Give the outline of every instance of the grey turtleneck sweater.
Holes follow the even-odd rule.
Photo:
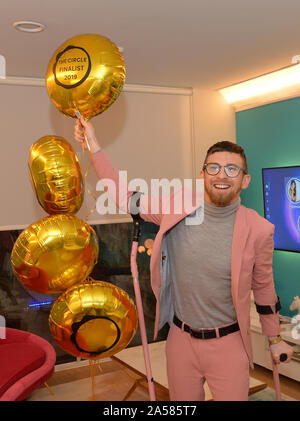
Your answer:
[[[231,260],[232,238],[236,212],[240,204],[240,198],[234,203],[224,207],[215,207],[204,201],[204,222],[200,225],[185,225],[185,218],[181,221],[166,234],[166,238],[170,265],[170,272],[172,279],[172,293],[175,312],[177,317],[195,329],[216,327],[231,323],[237,320],[231,293]]]

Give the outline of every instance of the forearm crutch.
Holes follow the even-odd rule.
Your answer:
[[[140,233],[140,224],[142,220],[139,215],[132,215],[133,219],[134,227],[132,248],[131,253],[131,271],[133,279],[133,283],[138,313],[139,324],[142,343],[146,371],[150,401],[155,401],[156,400],[153,380],[149,352],[147,338],[142,301],[139,283],[139,279],[137,263],[136,259],[137,255],[137,250],[139,241]]]
[[[275,389],[276,395],[276,399],[277,401],[281,401],[282,400],[280,388],[280,382],[279,378],[278,365],[274,360],[271,353],[271,357],[273,369],[273,378]],[[280,361],[282,362],[286,360],[287,358],[287,354],[283,353],[280,356]]]

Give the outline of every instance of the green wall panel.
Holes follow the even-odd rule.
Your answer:
[[[262,177],[262,168],[300,165],[300,97],[292,99],[274,103],[236,113],[237,143],[243,147],[247,157],[249,172],[252,178],[248,189],[241,193],[242,203],[246,206],[254,209],[263,217],[264,215]],[[273,263],[274,279],[277,292],[281,299],[282,305],[281,315],[291,316],[297,313],[288,309],[295,295],[300,295],[300,253],[288,252],[275,250]]]

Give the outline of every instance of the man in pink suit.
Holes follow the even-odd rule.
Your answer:
[[[263,332],[268,338],[273,359],[277,364],[282,353],[287,355],[286,363],[290,361],[294,350],[281,339],[279,320],[280,301],[275,291],[272,268],[274,226],[251,209],[240,204],[240,191],[247,188],[251,178],[248,173],[246,157],[242,148],[231,142],[218,142],[208,150],[200,177],[204,179],[204,208],[196,205],[184,210],[180,214],[173,212],[177,194],[169,198],[171,202],[170,212],[164,213],[162,200],[158,212],[154,214],[150,212],[150,196],[138,194],[139,213],[144,220],[158,224],[160,228],[155,240],[150,261],[151,283],[157,303],[155,326],[155,335],[168,322],[170,326],[166,347],[168,381],[171,400],[205,400],[203,382],[207,382],[215,400],[248,400],[249,380],[249,364],[253,369],[253,360],[250,333],[250,295],[253,290],[256,307],[259,314]],[[80,118],[75,125],[75,139],[86,146],[85,137],[89,144],[92,163],[100,179],[112,179],[115,183],[117,193],[120,186],[119,173],[99,145],[92,125]],[[121,200],[116,194],[117,205],[130,212],[130,202],[137,197],[137,192],[127,191]],[[204,211],[203,223],[192,225],[186,223],[187,217]]]

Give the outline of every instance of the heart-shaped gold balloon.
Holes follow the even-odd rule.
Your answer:
[[[64,114],[71,117],[76,117],[75,112],[77,109],[86,120],[106,110],[118,97],[124,85],[126,72],[123,58],[117,46],[107,38],[103,36],[95,34],[81,34],[73,37],[64,42],[54,53],[49,62],[46,75],[46,85],[49,97],[56,107]]]
[[[115,285],[101,281],[97,281],[90,279],[73,286],[59,296],[52,306],[49,318],[49,325],[52,336],[59,346],[64,350],[74,356],[93,360],[110,356],[124,349],[132,339],[136,332],[138,319],[137,314],[136,307],[133,301],[125,291]]]
[[[80,219],[72,215],[52,215],[44,218],[32,224],[21,233],[14,245],[11,256],[11,262],[14,273],[20,282],[26,287],[34,291],[41,293],[58,293],[64,291],[71,286],[83,280],[91,273],[98,258],[98,241],[97,236],[92,227]]]
[[[33,186],[39,203],[48,214],[74,214],[79,210],[82,204],[84,196],[83,181],[79,161],[70,144],[64,138],[50,135],[42,137],[31,146],[29,160],[29,167]]]

